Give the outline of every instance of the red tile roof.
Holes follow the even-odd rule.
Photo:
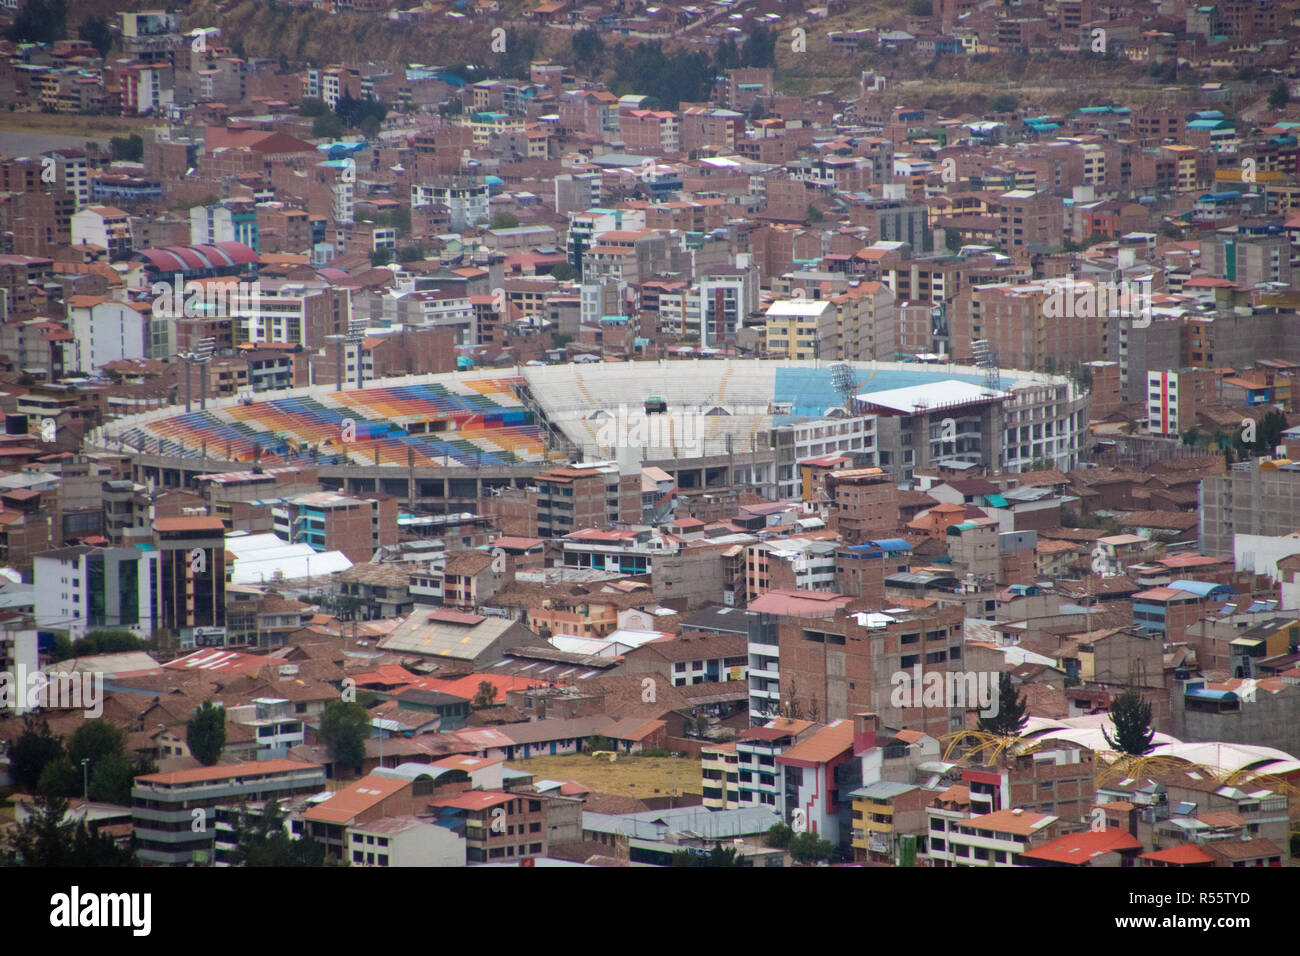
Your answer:
[[[1020,855],[1027,858],[1078,865],[1085,865],[1094,858],[1109,853],[1140,849],[1143,844],[1126,831],[1116,828],[1109,828],[1101,831],[1085,831],[1063,836]]]

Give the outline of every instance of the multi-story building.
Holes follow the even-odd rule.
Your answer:
[[[467,863],[516,862],[526,858],[545,856],[549,846],[548,799],[536,794],[488,790],[467,790],[458,794],[438,797],[428,802],[439,824],[451,829],[465,840]]]
[[[1197,412],[1204,406],[1215,403],[1218,398],[1220,376],[1216,369],[1203,369],[1187,368],[1180,371],[1147,371],[1147,432],[1166,437],[1177,437],[1197,424]]]
[[[71,216],[71,240],[74,245],[99,247],[106,251],[111,262],[129,259],[134,249],[134,243],[129,214],[113,206],[86,206]]]
[[[584,529],[609,527],[620,522],[632,524],[640,519],[640,474],[621,474],[618,464],[610,462],[587,462],[541,471],[534,479],[538,489],[537,514],[538,536],[544,538],[563,537]]]
[[[155,543],[158,559],[156,610],[157,626],[178,633],[183,644],[193,640],[195,628],[225,628],[226,557],[224,524],[219,517],[174,517],[154,520]]]
[[[233,343],[235,347],[249,343],[283,343],[314,351],[327,346],[327,336],[346,333],[352,316],[351,299],[347,290],[333,288],[328,283],[316,281],[268,280],[257,284],[257,294],[239,302],[232,320]]]
[[[257,251],[259,245],[259,211],[253,203],[228,202],[223,204],[206,206],[197,205],[190,208],[191,230],[191,243],[196,244],[211,244],[223,241],[235,241]]]
[[[490,188],[486,181],[461,178],[430,184],[413,184],[411,188],[411,206],[441,205],[447,207],[450,212],[450,223],[453,231],[464,231],[489,218]]]
[[[718,744],[705,744],[701,749],[702,781],[702,805],[711,810],[729,810],[739,808],[740,802],[737,742],[732,741]]]
[[[979,709],[978,701],[951,699],[938,706],[922,699],[916,675],[963,673],[962,608],[954,607],[855,613],[841,612],[829,619],[785,618],[779,628],[781,698],[795,707],[799,713],[824,719],[847,718],[858,712],[877,713],[885,725],[915,728],[938,738],[964,726],[966,709]]]
[[[1234,465],[1225,475],[1204,477],[1200,487],[1200,551],[1204,554],[1232,553],[1234,534],[1271,535],[1300,526],[1300,465],[1252,461]]]
[[[1033,252],[1052,251],[1062,248],[1064,238],[1064,207],[1061,200],[1049,194],[1026,189],[1016,189],[1003,194],[995,205],[994,212],[998,219],[998,241],[1003,250],[1013,257]]]
[[[930,860],[934,866],[1012,867],[1020,865],[1020,855],[1055,838],[1059,832],[1059,819],[1053,815],[1036,813],[1019,808],[1010,808],[976,816],[942,821],[947,828],[940,827],[940,815],[930,810]],[[945,843],[942,850],[937,849],[936,839]]]
[[[359,498],[321,491],[286,498],[272,510],[275,533],[291,543],[306,542],[317,552],[340,551],[354,563],[368,562],[377,549],[397,544],[397,514],[396,499],[386,496],[375,498]]]
[[[285,759],[226,764],[138,776],[132,785],[132,813],[137,855],[145,865],[189,866],[213,863],[221,852],[218,818],[222,811],[236,811],[242,804],[314,795],[326,788],[324,766]],[[227,826],[225,851],[233,850]]]
[[[175,352],[174,344],[175,320],[165,316],[155,316],[147,305],[110,300],[96,296],[74,295],[68,299],[68,323],[75,340],[75,346],[72,350],[73,364],[68,370],[91,375],[108,364],[126,359],[169,359]]]
[[[717,346],[730,340],[741,327],[746,317],[756,310],[758,302],[758,271],[751,267],[727,267],[717,266],[708,268],[700,275],[698,283],[698,324],[693,327],[689,320],[683,324],[684,330],[698,332],[701,346]]]
[[[33,560],[36,589],[36,614],[38,627],[68,631],[75,639],[94,629],[127,630],[143,638],[151,637],[157,622],[155,603],[159,553],[130,547],[104,548],[80,545],[44,553]]]
[[[75,198],[75,210],[80,210],[90,204],[89,162],[84,151],[76,149],[56,149],[41,153],[42,160],[52,160],[55,171],[55,185],[71,193]]]
[[[748,646],[749,710],[751,725],[758,726],[791,708],[789,696],[784,697],[781,670],[781,636],[782,622],[795,615],[801,618],[832,618],[851,602],[849,597],[827,591],[807,592],[781,590],[767,592],[753,602],[746,618]]]
[[[764,331],[768,356],[802,360],[837,357],[834,352],[836,310],[831,302],[801,299],[776,301],[767,309]]]
[[[815,733],[820,726],[815,721],[776,717],[741,734],[736,743],[738,787],[738,804],[741,808],[766,806],[781,810],[784,805],[784,781],[776,759],[787,749]]]

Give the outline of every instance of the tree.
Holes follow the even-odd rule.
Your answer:
[[[1270,93],[1268,99],[1267,104],[1270,110],[1277,111],[1283,110],[1290,101],[1289,91],[1287,85],[1284,81],[1279,81]]]
[[[90,833],[83,819],[74,825],[65,821],[69,806],[67,799],[59,797],[40,797],[32,808],[32,815],[24,822],[11,830],[5,845],[0,848],[0,865],[33,867],[129,867],[138,865],[133,851],[120,847],[110,836]]]
[[[980,716],[978,724],[981,731],[1002,736],[1018,736],[1027,720],[1026,703],[1014,687],[1009,674],[1004,672],[999,675],[999,705],[996,714],[990,717]]]
[[[35,792],[42,773],[46,766],[61,756],[65,756],[65,750],[61,739],[50,731],[47,721],[29,714],[24,719],[22,732],[9,747],[10,772],[17,787],[24,792]]]
[[[28,42],[49,44],[66,38],[66,0],[27,0],[18,11],[8,33],[8,38],[15,42]]]
[[[714,846],[707,857],[687,850],[676,851],[673,855],[672,866],[677,867],[736,867],[745,866],[744,857],[733,847],[723,847],[720,842],[715,842]]]
[[[88,761],[88,771],[92,776],[100,761],[113,756],[125,757],[126,733],[105,718],[98,718],[84,723],[73,733],[68,745],[68,756],[73,766],[80,770],[83,759]]]
[[[472,706],[477,708],[493,706],[497,695],[497,687],[487,680],[482,680],[478,683],[477,692],[472,701]]]
[[[570,43],[575,67],[591,70],[598,66],[604,54],[605,46],[600,34],[593,28],[588,27],[571,35]]]
[[[213,704],[209,701],[195,711],[186,727],[186,743],[192,755],[204,766],[213,766],[220,760],[226,741],[226,714],[224,708]]]
[[[42,770],[35,791],[40,796],[50,798],[69,798],[81,796],[85,785],[82,769],[73,765],[66,754],[61,753]]]
[[[90,43],[102,57],[106,56],[112,45],[112,36],[107,19],[102,16],[97,15],[89,17],[80,25],[78,33],[79,39]]]
[[[994,113],[1010,113],[1015,111],[1019,104],[1018,98],[1012,94],[1001,94],[992,100],[990,107],[990,111]]]
[[[762,24],[751,31],[741,51],[744,66],[751,67],[776,67],[775,51],[777,40],[777,34]]]
[[[1127,754],[1138,756],[1144,755],[1152,749],[1154,732],[1150,726],[1152,710],[1151,705],[1143,700],[1141,694],[1134,688],[1122,694],[1112,702],[1110,713],[1116,732],[1113,739],[1103,726],[1103,735],[1112,748]]]
[[[283,814],[276,800],[267,800],[261,813],[255,816],[249,813],[246,807],[241,806],[236,823],[234,861],[236,865],[254,867],[315,867],[328,864],[325,846],[307,835],[300,839],[293,839],[284,827]]]
[[[312,136],[316,138],[329,139],[336,139],[341,136],[344,130],[343,124],[339,117],[331,113],[315,117],[312,128]]]
[[[793,829],[783,822],[777,822],[764,834],[764,845],[773,848],[788,848],[794,835]]]
[[[370,736],[371,726],[370,714],[359,703],[337,700],[328,703],[321,721],[321,736],[326,744],[329,755],[338,766],[356,773],[361,771],[365,755],[365,741]]]
[[[809,223],[821,223],[824,219],[824,215],[815,205],[809,204],[806,211],[806,218]]]
[[[385,247],[374,250],[370,256],[370,260],[373,267],[380,267],[390,264],[393,260],[393,251]]]
[[[300,101],[299,111],[300,115],[304,116],[313,117],[328,115],[330,112],[328,105],[322,100],[317,98],[305,98]]]
[[[91,800],[123,806],[129,806],[131,802],[131,790],[136,770],[125,756],[115,754],[104,758],[99,762],[89,780],[89,796]]]
[[[503,211],[499,211],[493,217],[490,228],[495,230],[500,229],[509,229],[518,228],[520,224],[518,217],[509,212]]]
[[[114,160],[119,160],[137,162],[143,158],[143,140],[139,134],[131,134],[125,137],[111,137],[110,144]]]
[[[831,860],[835,852],[835,846],[828,840],[820,838],[815,833],[805,832],[794,835],[791,839],[787,849],[795,863],[805,864]]]
[[[567,263],[560,263],[552,268],[550,275],[558,281],[571,281],[577,278],[577,272],[573,267]]]

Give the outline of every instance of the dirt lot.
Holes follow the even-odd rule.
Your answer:
[[[548,756],[508,762],[507,766],[534,774],[539,779],[572,780],[601,793],[641,798],[667,796],[673,792],[674,763],[676,763],[677,793],[700,793],[702,778],[700,761],[683,758],[645,758],[620,754],[612,764],[607,757],[596,758],[577,754],[566,756]]]

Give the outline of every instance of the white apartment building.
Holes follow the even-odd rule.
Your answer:
[[[127,359],[166,359],[173,351],[175,320],[167,317],[152,317],[148,310],[140,310],[127,303],[84,296],[74,296],[69,299],[68,316],[70,329],[75,339],[75,346],[71,351],[75,370],[84,374],[92,374],[111,362]]]
[[[110,260],[119,261],[129,257],[134,247],[129,215],[122,210],[111,206],[87,206],[71,216],[71,239],[74,246],[87,245],[96,246],[107,250]]]
[[[927,813],[931,822],[930,837],[931,846],[930,857],[938,865],[962,867],[1014,867],[1019,865],[1020,854],[1054,837],[1057,817],[1016,808],[1006,809],[964,819],[946,820],[946,830],[934,830],[934,824],[948,812],[937,812],[935,808],[928,808]],[[945,849],[940,853],[934,849],[936,837],[944,841]]]
[[[413,207],[424,205],[445,205],[450,211],[451,228],[459,233],[490,217],[490,189],[486,182],[463,181],[448,185],[426,184],[412,184],[411,203]]]
[[[35,557],[33,563],[36,588],[36,620],[38,628],[66,630],[74,640],[84,637],[87,631],[98,628],[129,631],[141,637],[151,637],[156,617],[154,589],[157,585],[159,552],[128,548],[94,548],[87,545],[55,550]]]

